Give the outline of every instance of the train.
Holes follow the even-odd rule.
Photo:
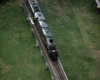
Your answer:
[[[49,56],[52,61],[57,61],[59,56],[58,53],[58,51],[56,47],[55,43],[53,39],[52,34],[51,34],[47,24],[44,16],[41,10],[37,1],[38,0],[25,0],[28,7],[32,14],[34,18],[35,19],[33,19],[37,29],[38,29],[39,32],[41,36],[41,38],[45,45],[47,49],[48,53]]]
[[[95,0],[97,4],[98,13],[100,13],[100,0]]]

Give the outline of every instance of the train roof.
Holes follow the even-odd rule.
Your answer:
[[[95,0],[98,6],[99,9],[100,7],[100,0]]]
[[[45,19],[42,13],[43,12],[36,12],[34,13],[35,17],[36,18],[40,21],[45,21]]]
[[[40,26],[43,28],[48,28],[48,24],[47,26],[46,22],[42,21],[39,21]]]
[[[52,37],[51,33],[50,33],[48,28],[44,28],[42,29],[45,36],[48,37]]]

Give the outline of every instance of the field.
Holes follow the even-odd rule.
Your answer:
[[[61,4],[59,1],[61,0],[54,0],[56,1],[50,0],[38,0],[43,13],[46,19],[51,33],[52,33],[53,37],[58,49],[61,62],[67,75],[69,80],[100,80],[100,36],[99,38],[100,32],[100,14],[97,13],[96,4],[94,1],[86,0],[83,1],[81,0],[66,1],[62,0]],[[51,76],[49,71],[46,71],[45,61],[44,59],[40,57],[40,49],[35,47],[36,43],[35,35],[34,37],[32,34],[31,27],[27,21],[25,13],[23,9],[19,7],[19,2],[16,0],[16,2],[12,3],[13,2],[8,2],[5,4],[1,4],[0,7],[0,80],[51,80]]]

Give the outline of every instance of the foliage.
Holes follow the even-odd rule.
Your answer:
[[[2,58],[0,58],[0,68],[2,68]]]
[[[16,2],[18,0],[0,0],[0,3],[5,4],[3,3],[10,2]]]
[[[22,7],[21,9],[18,4],[15,3],[10,6],[6,7],[6,4],[0,11],[0,15],[3,15],[1,16],[0,17],[0,57],[2,60],[0,59],[0,80],[34,80],[51,80],[50,72],[49,72],[45,70],[46,68],[44,59],[40,57],[40,49],[35,47],[36,41],[35,36],[32,35],[31,28],[28,22],[27,21],[25,13]]]

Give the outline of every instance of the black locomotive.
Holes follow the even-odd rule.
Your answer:
[[[50,57],[52,60],[53,61],[57,61],[58,53],[57,48],[56,50],[56,45],[55,44],[52,36],[49,30],[48,26],[44,17],[38,4],[37,0],[25,0],[28,6],[30,11],[32,12],[34,17],[34,21],[36,26],[39,31],[39,32],[41,35],[41,37],[46,46],[48,50],[48,53]]]

